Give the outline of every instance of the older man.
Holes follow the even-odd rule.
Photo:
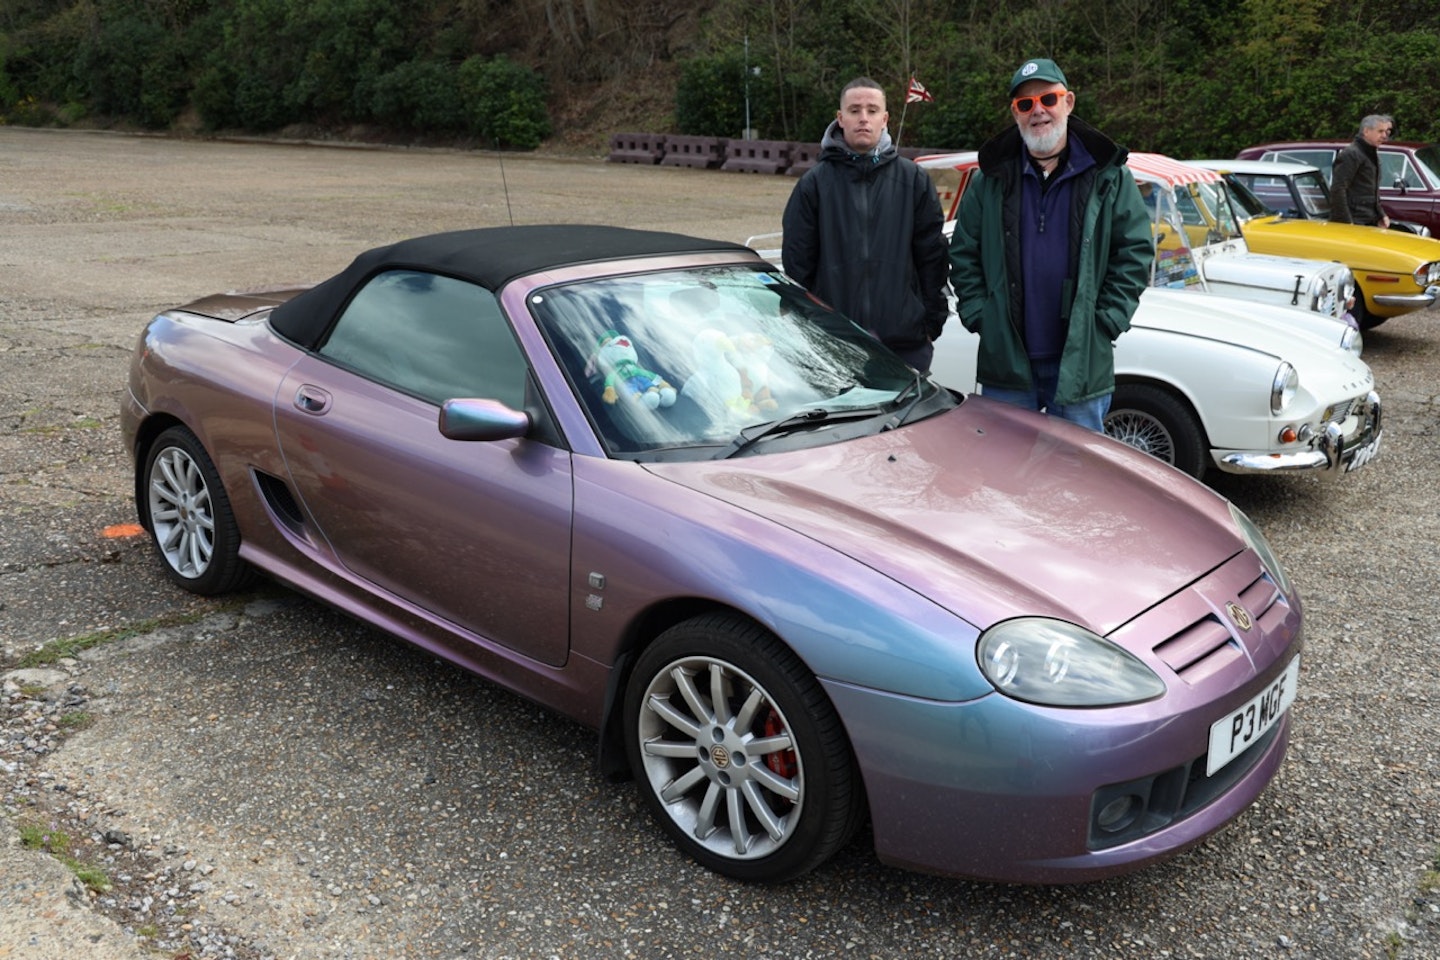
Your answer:
[[[1360,131],[1351,143],[1337,154],[1331,175],[1331,220],[1388,228],[1391,222],[1381,207],[1379,190],[1380,170],[1378,147],[1389,140],[1393,129],[1393,119],[1385,115],[1369,115],[1362,120]]]
[[[1032,59],[1017,69],[1010,84],[1010,110],[1014,124],[979,148],[979,170],[963,195],[950,248],[951,276],[962,324],[980,336],[976,375],[985,396],[1052,414],[1101,432],[1114,388],[1113,341],[1128,328],[1141,292],[1148,284],[1153,253],[1150,224],[1141,195],[1125,163],[1128,151],[1073,114],[1075,98],[1061,69],[1050,59]]]

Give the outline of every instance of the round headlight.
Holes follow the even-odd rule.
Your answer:
[[[1440,283],[1440,260],[1420,265],[1413,274],[1417,285],[1424,287]]]
[[[1359,357],[1363,350],[1363,336],[1357,327],[1347,326],[1342,333],[1341,348]]]
[[[1287,362],[1282,362],[1278,367],[1272,383],[1270,402],[1271,414],[1278,415],[1288,406],[1293,399],[1298,388],[1299,380],[1298,375],[1292,365]]]
[[[1162,681],[1148,666],[1122,648],[1086,629],[1064,621],[1030,616],[1002,622],[984,632],[977,645],[977,660],[982,671],[999,692],[1017,700],[1044,705],[1070,707],[1098,707],[1134,703],[1160,696],[1166,690]]]

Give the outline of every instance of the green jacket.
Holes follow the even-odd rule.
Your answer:
[[[1142,290],[1149,284],[1153,255],[1152,232],[1144,201],[1125,162],[1128,151],[1073,115],[1069,119],[1069,136],[1079,137],[1097,164],[1075,182],[1071,212],[1069,317],[1055,397],[1056,404],[1078,403],[1114,391],[1113,341],[1128,328]],[[960,202],[950,247],[951,277],[961,324],[980,336],[976,377],[982,385],[1024,390],[1033,386],[1029,359],[1023,337],[1023,283],[1013,282],[1019,275],[1021,140],[1018,129],[1013,127],[984,144],[979,153],[979,167]]]

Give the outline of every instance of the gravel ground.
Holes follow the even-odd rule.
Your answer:
[[[1436,644],[1438,313],[1392,320],[1365,338],[1388,418],[1382,455],[1363,471],[1329,484],[1307,477],[1223,478],[1214,483],[1264,526],[1305,597],[1308,636],[1290,756],[1270,790],[1230,828],[1180,858],[1123,879],[1073,888],[1012,888],[890,871],[859,841],[819,872],[782,888],[727,883],[680,858],[638,807],[634,788],[598,776],[591,733],[283,590],[269,588],[219,602],[194,598],[168,587],[143,541],[111,528],[134,521],[115,414],[130,346],[154,308],[217,290],[326,276],[363,248],[418,232],[506,222],[613,222],[738,239],[775,228],[789,179],[618,166],[567,158],[506,157],[479,154],[193,142],[0,128],[0,814],[0,958],[680,957],[693,956],[1336,958],[1440,958],[1440,771],[1434,729]],[[57,639],[74,642],[74,656],[27,668],[24,656]],[[101,870],[105,883],[87,887],[64,860]]]

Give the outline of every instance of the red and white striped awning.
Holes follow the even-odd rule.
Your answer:
[[[1190,165],[1160,154],[1143,152],[1130,152],[1127,165],[1137,180],[1146,180],[1163,183],[1173,187],[1181,184],[1194,183],[1212,183],[1220,180],[1221,176],[1215,171]]]

